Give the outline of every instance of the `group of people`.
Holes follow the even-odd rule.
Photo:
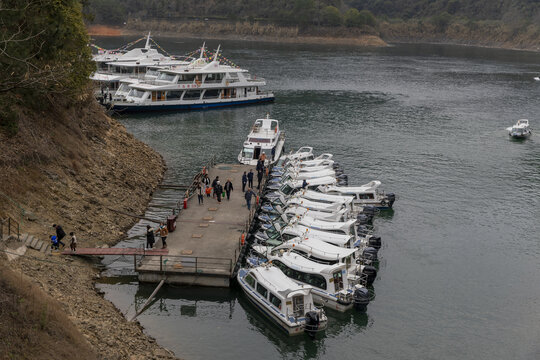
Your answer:
[[[55,228],[56,235],[50,235],[51,247],[51,251],[54,250],[59,250],[61,244],[62,248],[62,249],[66,246],[65,245],[62,241],[63,238],[65,238],[66,234],[61,225],[53,224],[52,228]],[[75,232],[70,232],[70,247],[71,251],[75,252],[76,251],[77,243],[77,239],[74,233]]]
[[[227,200],[230,200],[231,193],[234,189],[231,180],[228,178],[224,185],[222,185],[218,175],[211,183],[208,173],[205,173],[198,185],[197,193],[199,205],[203,205],[205,196],[216,198],[219,204],[226,195]],[[244,194],[248,210],[251,210],[251,202],[252,198],[257,196],[253,190],[254,186],[253,184],[254,174],[253,170],[249,170],[249,172],[244,172],[242,176],[242,191]],[[259,159],[256,167],[258,184],[257,187],[259,190],[265,173],[267,169],[265,165],[266,154],[263,153]]]
[[[156,241],[155,236],[159,235],[162,241],[162,249],[168,248],[167,247],[167,245],[166,240],[169,232],[168,231],[167,226],[163,223],[165,222],[161,222],[158,228],[154,229],[149,225],[147,225],[146,238],[146,248],[152,249],[153,248]]]
[[[218,203],[221,203],[222,198],[226,197],[229,201],[231,193],[234,189],[231,180],[228,178],[223,187],[217,175],[210,185],[210,179],[208,174],[204,174],[202,181],[199,182],[198,187],[198,201],[199,205],[204,204],[204,193],[208,197],[212,196],[212,197],[217,199]]]

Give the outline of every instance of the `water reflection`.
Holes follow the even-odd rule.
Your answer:
[[[211,332],[203,323],[208,322],[224,322],[241,337],[247,333],[254,331],[262,336],[264,343],[270,343],[283,359],[294,359],[298,358],[311,359],[319,358],[325,353],[326,339],[347,337],[351,334],[365,331],[370,325],[369,316],[365,313],[353,311],[342,313],[326,309],[329,321],[326,331],[318,333],[314,341],[306,334],[291,337],[257,310],[238,287],[225,288],[183,287],[166,285],[138,319],[147,327],[146,321],[150,319],[152,323],[158,323],[162,326],[167,326],[164,318],[173,319],[175,324],[185,322],[188,318],[192,319],[207,331]],[[138,284],[135,276],[122,276],[120,277],[104,277],[99,280],[96,286],[107,293],[114,293],[114,288],[130,286],[135,290],[130,300],[127,296],[120,302],[130,305],[125,309],[120,309],[129,317],[142,307],[155,288],[155,284]],[[182,349],[185,345],[181,337],[174,339],[174,344],[163,344],[174,350],[175,346]],[[214,357],[218,358],[220,353],[215,353]],[[240,313],[236,314],[239,306]]]

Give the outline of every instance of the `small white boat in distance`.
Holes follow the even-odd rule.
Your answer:
[[[268,263],[249,269],[240,268],[237,277],[238,282],[250,301],[265,315],[290,335],[297,335],[306,332],[312,336],[318,331],[324,330],[327,325],[327,318],[322,308],[318,308],[314,305],[312,294],[313,287],[306,284],[299,284],[293,281],[278,268]]]
[[[540,81],[540,77],[534,77],[535,82],[536,81]]]
[[[270,119],[269,115],[264,119],[257,119],[254,124],[246,140],[243,145],[243,149],[238,156],[238,162],[249,165],[257,165],[258,160],[262,157],[265,158],[265,164],[272,164],[280,158],[285,143],[284,133],[280,130],[278,120]]]
[[[528,137],[532,134],[531,130],[529,127],[529,123],[527,119],[519,119],[516,124],[506,129],[509,133],[509,136],[513,138],[520,139],[524,139]]]

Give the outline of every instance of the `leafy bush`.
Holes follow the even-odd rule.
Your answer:
[[[340,12],[336,7],[332,6],[328,6],[322,9],[322,20],[325,25],[334,26],[338,26],[342,24],[343,20],[343,18]]]

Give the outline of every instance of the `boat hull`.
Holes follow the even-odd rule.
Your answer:
[[[179,111],[202,110],[214,108],[247,105],[272,102],[276,99],[272,95],[272,97],[235,101],[206,103],[182,104],[168,104],[146,105],[124,104],[115,104],[110,107],[111,110],[118,113],[147,112],[158,112]]]
[[[353,303],[347,304],[342,304],[337,301],[337,298],[331,297],[327,294],[319,290],[315,289],[312,291],[313,297],[313,301],[318,304],[325,306],[327,308],[340,312],[345,312],[353,308]]]

